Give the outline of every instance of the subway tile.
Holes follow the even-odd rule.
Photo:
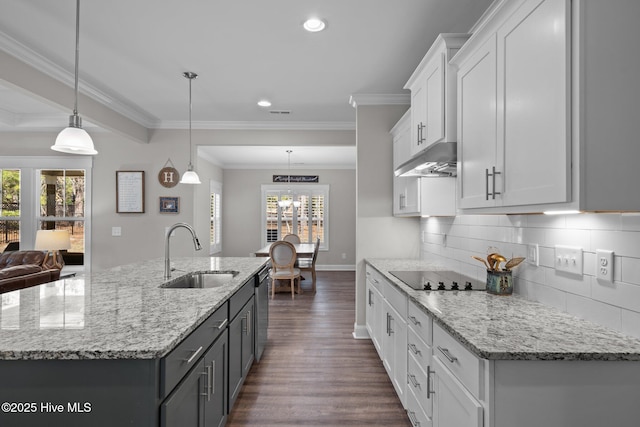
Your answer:
[[[617,307],[577,295],[567,294],[566,298],[567,306],[567,312],[578,317],[609,327],[615,330],[621,330],[621,309]]]
[[[617,213],[584,213],[586,214],[572,215],[566,215],[566,228],[569,229],[596,230],[603,230],[620,231],[622,224],[621,214]]]
[[[609,231],[595,230],[590,232],[592,237],[591,244],[591,251],[595,252],[596,249],[603,249],[612,250],[619,256],[640,258],[640,232],[634,231]]]
[[[555,264],[555,248],[553,247],[539,246],[538,251],[539,249],[539,265],[542,266],[553,268]]]
[[[611,283],[598,281],[598,280],[592,277],[592,293],[591,295],[593,299],[633,311],[640,312],[640,286],[621,282],[617,282]]]
[[[563,272],[559,272],[551,268],[546,269],[545,282],[546,285],[557,289],[561,291],[583,296],[587,297],[591,295],[591,276],[566,274]]]
[[[616,271],[620,270],[620,280],[624,282],[640,285],[640,259],[636,258],[623,257],[619,257],[614,255],[614,259],[619,260],[620,264],[620,268],[616,268],[618,267],[617,263],[614,264],[614,276]]]
[[[633,311],[622,309],[621,312],[622,323],[621,328],[621,332],[626,334],[640,339],[640,313]]]
[[[576,246],[580,247],[584,250],[588,250],[591,246],[591,231],[579,230],[555,229],[546,229],[546,241],[548,246],[562,245],[571,246]]]
[[[549,286],[537,284],[536,286],[532,286],[528,288],[528,298],[558,309],[562,311],[566,311],[566,293]]]
[[[500,225],[504,226],[517,227],[523,227],[523,228],[527,227],[527,221],[528,215],[505,215],[501,218]]]
[[[626,231],[640,231],[640,213],[621,213],[621,230]]]
[[[566,228],[566,219],[564,215],[546,215],[540,214],[538,215],[530,215],[527,221],[528,227],[537,228]]]

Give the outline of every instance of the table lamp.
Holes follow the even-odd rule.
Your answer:
[[[43,265],[48,265],[50,253],[52,253],[52,259],[53,263],[52,267],[62,269],[63,265],[61,261],[61,256],[58,251],[62,249],[69,249],[71,248],[69,231],[65,230],[37,230],[34,249],[39,250],[46,250],[47,252]]]

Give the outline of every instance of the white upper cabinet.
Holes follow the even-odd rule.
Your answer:
[[[495,2],[473,29],[473,35],[450,62],[457,67],[458,111],[458,207],[480,213],[522,213],[555,210],[615,211],[640,210],[640,198],[630,196],[635,182],[640,182],[640,169],[636,165],[640,152],[637,136],[640,132],[640,121],[628,114],[634,99],[640,99],[640,87],[635,80],[640,73],[640,56],[628,54],[637,50],[637,32],[631,16],[640,17],[640,2],[583,0],[505,0]]]
[[[455,73],[448,62],[469,37],[465,34],[441,34],[436,40],[414,72],[406,84],[405,89],[411,90],[411,138],[410,151],[412,155],[437,142],[456,142],[456,88]]]

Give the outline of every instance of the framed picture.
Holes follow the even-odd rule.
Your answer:
[[[159,197],[159,213],[179,213],[179,197]]]
[[[144,181],[145,175],[145,171],[116,171],[116,213],[145,213],[145,185]]]

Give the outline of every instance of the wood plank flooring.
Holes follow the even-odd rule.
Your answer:
[[[317,293],[305,292],[292,300],[289,293],[276,294],[270,302],[270,321],[267,346],[260,362],[253,365],[227,422],[227,427],[254,426],[266,427],[273,426],[386,426],[411,427],[410,422],[399,400],[373,345],[370,340],[355,340],[352,336],[355,306],[355,272],[326,272],[320,271],[317,280]],[[303,290],[310,287],[310,279],[303,282]]]

